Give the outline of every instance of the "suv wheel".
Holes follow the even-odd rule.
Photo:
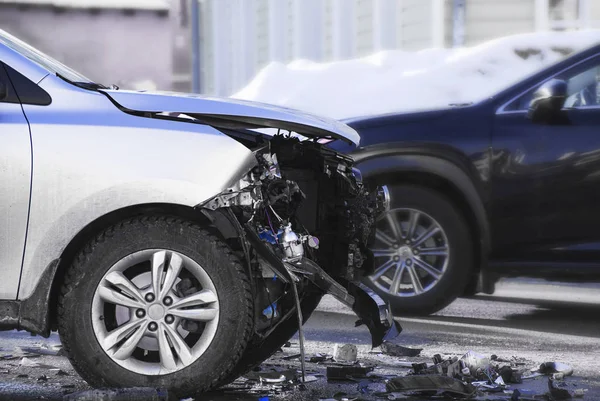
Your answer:
[[[453,204],[441,194],[425,188],[413,186],[395,186],[390,188],[391,205],[390,210],[378,218],[376,238],[372,248],[375,263],[373,274],[367,277],[367,284],[392,304],[393,313],[400,314],[426,315],[442,309],[463,293],[468,281],[472,267],[472,242],[468,227],[461,214]]]
[[[83,378],[94,386],[127,387],[161,387],[169,389],[179,396],[188,396],[220,385],[232,371],[241,357],[251,336],[253,321],[253,305],[249,277],[243,266],[224,243],[198,226],[177,218],[163,217],[143,217],[121,223],[106,230],[87,245],[68,270],[59,301],[59,328],[61,340],[74,367]]]

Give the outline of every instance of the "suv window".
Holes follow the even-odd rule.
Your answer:
[[[579,68],[574,68],[556,77],[567,81],[568,89],[568,96],[564,106],[567,108],[577,108],[596,107],[600,106],[600,61],[596,61],[596,65],[590,67],[583,71]],[[542,83],[515,100],[505,107],[504,111],[527,111],[533,94]]]
[[[600,66],[596,66],[586,70],[567,79],[568,96],[565,103],[565,107],[570,108],[576,108],[597,107],[600,103],[599,83],[600,75]]]

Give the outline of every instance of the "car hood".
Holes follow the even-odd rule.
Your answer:
[[[340,121],[360,131],[360,129],[386,125],[418,122],[423,121],[429,121],[441,118],[451,113],[456,113],[465,108],[460,107],[447,107],[449,108],[430,109],[408,110],[394,113],[390,113],[378,115],[372,115],[347,118]]]
[[[172,92],[157,92],[114,90],[100,90],[114,101],[120,107],[129,111],[156,113],[177,113],[186,114],[214,126],[225,126],[232,123],[251,129],[274,128],[293,131],[303,136],[315,138],[328,137],[342,140],[350,144],[359,145],[360,137],[354,129],[339,121],[284,107],[269,104],[226,98],[222,98]]]

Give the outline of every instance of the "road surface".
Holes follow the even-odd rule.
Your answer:
[[[376,364],[378,374],[405,375],[408,369],[397,366],[400,360],[430,362],[433,355],[460,356],[470,350],[489,356],[493,354],[506,359],[517,357],[528,367],[534,367],[545,361],[560,361],[573,367],[575,373],[570,382],[570,388],[588,388],[585,400],[600,400],[600,285],[553,285],[531,280],[508,280],[499,284],[496,295],[490,296],[478,296],[468,299],[460,299],[435,315],[418,318],[400,318],[403,331],[397,342],[405,346],[423,348],[421,356],[414,358],[399,358],[380,354],[377,349],[371,351],[369,334],[364,326],[354,327],[356,318],[351,311],[330,297],[326,297],[305,326],[307,354],[332,353],[335,344],[351,343],[358,346],[359,360]],[[20,366],[20,358],[0,360],[0,399],[22,400],[40,398],[60,400],[64,394],[88,388],[74,372],[64,356],[42,356],[31,360],[49,366],[43,367]],[[350,395],[357,394],[357,384],[328,383],[324,377],[318,376],[316,382],[308,383],[305,391],[293,390],[269,398],[273,400],[314,400],[333,396],[336,392],[343,391]],[[18,355],[19,347],[44,345],[50,347],[59,344],[59,337],[54,333],[48,340],[21,332],[0,332],[1,355]],[[282,351],[264,365],[280,368],[299,367],[297,360],[286,361],[281,358],[298,352],[297,339],[292,339],[292,346]],[[257,400],[256,394],[236,395],[219,393],[207,397],[202,400]],[[518,387],[543,392],[546,387],[546,379],[528,381]],[[362,394],[363,399],[378,399],[371,393],[384,390],[385,385],[381,382],[369,384],[370,394]],[[325,365],[308,364],[312,373],[325,374]],[[69,376],[59,376],[53,367],[66,372]],[[47,382],[41,375],[48,376]]]

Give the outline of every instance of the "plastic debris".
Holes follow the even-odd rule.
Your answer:
[[[552,375],[552,379],[555,380],[559,381],[560,380],[564,380],[565,374],[561,372],[559,373],[553,373]]]
[[[549,375],[555,373],[562,373],[566,376],[570,376],[573,374],[573,370],[570,366],[563,363],[557,362],[544,362],[539,366],[538,372],[542,374]]]
[[[55,372],[55,375],[60,376],[69,376],[69,373],[66,372],[61,369],[51,369],[51,371]]]
[[[39,363],[30,359],[29,357],[26,357],[22,358],[18,366],[29,367],[44,368],[49,369],[56,368],[55,366]]]
[[[63,401],[95,401],[99,400],[106,401],[168,401],[168,392],[166,389],[162,389],[139,387],[131,387],[133,388],[113,389],[99,389],[87,390],[63,396]]]
[[[275,383],[294,382],[298,380],[298,372],[294,369],[293,369],[279,371],[277,370],[261,371],[255,372],[256,371],[248,372],[244,377],[245,379],[262,383]]]
[[[467,374],[464,370],[466,367],[469,371],[469,374],[474,377],[477,376],[477,372],[479,369],[483,370],[489,368],[490,364],[490,359],[484,356],[473,351],[469,351],[461,357],[459,361],[464,361],[465,368],[462,368],[463,374]]]
[[[422,349],[412,348],[405,347],[397,344],[392,343],[388,341],[384,341],[380,346],[381,351],[385,354],[393,356],[398,356],[415,357],[421,354]]]
[[[16,350],[20,350],[24,354],[46,355],[53,356],[60,356],[62,350],[62,346],[52,346],[50,347],[46,345],[39,345],[41,346],[29,347],[26,346],[16,347]]]
[[[283,357],[282,359],[285,360],[299,359],[301,356],[301,354],[293,354],[295,355],[291,355]]]
[[[375,367],[367,366],[369,367],[357,366],[327,366],[327,380],[350,380],[354,378],[362,378],[367,377],[367,374],[373,371]]]
[[[562,400],[571,399],[572,398],[570,393],[568,390],[561,388],[555,386],[553,380],[549,378],[548,381],[548,387],[549,391],[548,395],[550,400],[553,401],[558,401]]]
[[[346,344],[342,345],[336,344],[334,347],[334,359],[337,361],[353,362],[357,361],[357,349],[355,345],[351,344]]]
[[[311,357],[310,356],[309,362],[314,363],[318,363],[325,362],[329,360],[333,359],[333,357],[329,355],[325,354],[316,354],[315,356]]]
[[[422,391],[447,393],[452,394],[456,394],[469,397],[473,396],[477,391],[475,387],[470,384],[465,383],[460,380],[441,375],[419,375],[413,376],[398,377],[390,380],[386,385],[386,389],[390,392],[407,392]]]
[[[498,371],[499,374],[502,378],[505,383],[513,383],[517,384],[522,383],[523,378],[521,373],[512,369],[510,366],[502,366]]]

